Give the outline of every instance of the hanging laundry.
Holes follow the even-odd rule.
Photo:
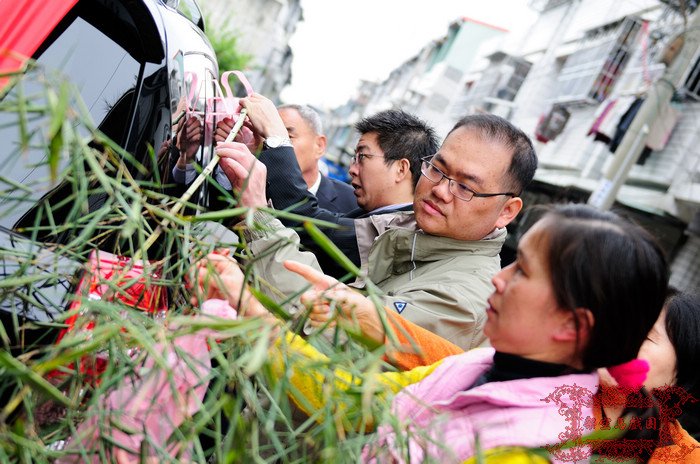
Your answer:
[[[611,140],[614,136],[621,118],[626,112],[635,99],[633,96],[621,96],[603,102],[594,116],[595,120],[588,134],[594,136],[594,140],[609,144]]]
[[[614,153],[617,149],[627,131],[631,125],[639,109],[644,101],[644,98],[638,96],[632,103],[626,111],[621,117],[618,124],[613,137],[611,139],[609,146],[610,152]]]
[[[680,113],[670,103],[666,103],[662,108],[657,118],[651,126],[646,142],[646,146],[653,150],[659,151],[664,149],[669,139],[672,132],[680,117]]]

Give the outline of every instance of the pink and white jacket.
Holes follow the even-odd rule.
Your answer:
[[[493,348],[481,348],[447,358],[429,375],[419,382],[405,388],[393,399],[392,410],[400,424],[384,424],[377,429],[377,442],[364,450],[364,462],[411,462],[438,461],[442,463],[462,462],[476,453],[475,440],[477,434],[482,450],[503,446],[544,447],[582,436],[590,432],[582,423],[586,418],[593,417],[592,396],[598,390],[599,379],[596,373],[577,374],[488,383],[469,389],[481,375],[492,366],[494,352]],[[560,451],[552,456],[554,462],[588,462],[590,451],[586,446]]]

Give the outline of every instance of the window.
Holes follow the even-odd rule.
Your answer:
[[[582,41],[580,49],[568,57],[558,77],[557,102],[575,101],[583,101],[600,102],[609,96],[618,78],[626,66],[637,38],[641,25],[641,21],[634,18],[625,18],[624,20],[588,32]]]
[[[688,76],[684,85],[685,92],[686,96],[693,99],[693,100],[700,101],[700,55],[696,60]]]
[[[486,111],[492,111],[498,102],[513,102],[532,65],[527,61],[521,58],[508,55],[502,52],[497,52],[489,56],[490,65],[474,83],[465,90],[466,96],[461,104],[456,105],[457,113],[461,114],[470,107],[479,108]],[[458,117],[455,113],[453,116]]]
[[[204,23],[203,16],[197,3],[192,0],[164,0],[165,4],[175,9],[197,26],[202,30],[204,30]]]

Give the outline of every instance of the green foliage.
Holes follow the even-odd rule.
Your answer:
[[[203,320],[185,282],[192,279],[192,263],[217,248],[230,247],[244,266],[254,292],[280,319],[289,321],[292,295],[282,298],[252,271],[252,259],[244,243],[215,241],[209,234],[216,222],[230,223],[230,211],[248,219],[244,226],[262,230],[245,208],[236,208],[236,198],[226,197],[233,209],[201,215],[174,215],[169,212],[176,201],[168,185],[159,183],[167,167],[154,157],[146,167],[96,129],[73,86],[36,68],[14,85],[0,102],[0,121],[18,132],[19,142],[4,159],[5,165],[32,173],[19,182],[6,173],[0,173],[0,217],[34,206],[20,220],[12,243],[0,242],[0,263],[5,272],[0,284],[0,307],[12,310],[13,317],[0,325],[0,462],[51,462],[63,456],[81,463],[93,458],[108,463],[124,445],[115,437],[142,433],[144,424],[128,421],[128,409],[110,407],[106,399],[119,389],[162,372],[173,386],[179,376],[169,366],[164,350],[170,346],[193,370],[200,361],[191,353],[178,349],[177,341],[204,328],[218,331],[221,341],[209,340],[209,356],[213,364],[199,380],[206,384],[206,394],[196,413],[173,431],[165,448],[148,438],[131,454],[144,463],[149,455],[159,462],[355,462],[371,436],[352,426],[386,414],[386,402],[380,401],[369,409],[359,401],[375,394],[377,386],[356,384],[348,391],[334,391],[334,368],[339,365],[358,380],[367,372],[382,369],[382,349],[372,352],[352,340],[343,341],[339,350],[323,336],[312,335],[309,339],[329,357],[312,365],[329,397],[310,417],[304,417],[290,399],[290,394],[305,403],[290,380],[291,370],[274,371],[268,357],[271,331],[258,320]],[[141,256],[146,262],[140,277],[145,285],[168,289],[168,311],[152,315],[106,295],[121,296],[138,278],[119,286],[107,279],[99,282],[108,288],[101,299],[75,289],[92,251],[105,250],[124,256]],[[21,316],[29,309],[55,315],[54,320],[31,322]],[[164,218],[170,222],[154,246],[146,250],[145,243]],[[98,423],[94,440],[79,440],[81,424]],[[58,300],[45,293],[60,281],[72,290]],[[74,315],[79,316],[76,326],[57,343],[56,336]],[[303,313],[300,321],[287,323],[291,330],[304,323]],[[155,363],[150,370],[143,369],[147,358]],[[336,342],[345,338],[339,330],[332,337]],[[350,405],[341,415],[338,404]],[[90,369],[104,370],[96,377]],[[159,430],[147,430],[147,437]]]
[[[238,45],[238,34],[226,26],[220,27],[213,26],[213,24],[228,24],[231,13],[227,14],[226,19],[222,20],[218,17],[216,21],[212,21],[212,13],[205,13],[205,21],[207,25],[206,34],[210,41],[216,55],[219,67],[220,73],[231,70],[243,70],[247,67],[251,60],[252,56],[241,51]]]

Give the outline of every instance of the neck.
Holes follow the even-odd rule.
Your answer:
[[[396,186],[396,187],[391,193],[389,197],[386,202],[382,205],[377,206],[375,209],[384,206],[409,203],[412,203],[414,199],[414,192],[412,184],[403,183]]]
[[[317,168],[316,170],[307,171],[302,173],[302,175],[307,185],[307,188],[311,188],[317,180],[320,175],[320,173]]]

